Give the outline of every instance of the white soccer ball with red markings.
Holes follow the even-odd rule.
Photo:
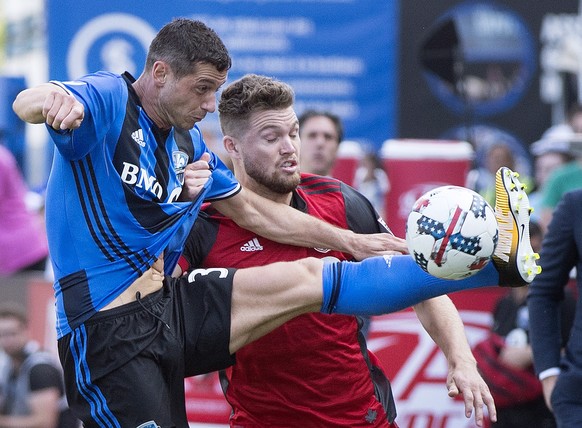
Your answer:
[[[425,193],[415,203],[408,217],[406,227],[406,241],[410,253],[421,268],[433,276],[446,279],[462,279],[475,274],[489,263],[498,242],[498,225],[492,207],[477,193],[467,188],[456,186],[442,186]]]

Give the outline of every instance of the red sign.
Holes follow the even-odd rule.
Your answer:
[[[382,147],[381,154],[391,186],[386,202],[386,221],[396,236],[404,237],[406,221],[414,203],[422,194],[434,188],[444,185],[451,185],[464,186],[466,178],[470,168],[473,151],[472,147],[469,143],[461,141],[396,139],[386,141]]]

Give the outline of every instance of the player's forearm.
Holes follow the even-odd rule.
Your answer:
[[[476,364],[465,334],[463,323],[456,308],[448,296],[440,296],[420,303],[414,306],[417,315],[424,328],[444,354],[448,361],[449,365],[455,365],[461,362],[467,362],[472,364]]]
[[[43,84],[36,87],[25,90],[19,93],[13,103],[12,108],[19,118],[29,123],[38,124],[46,122],[43,113],[43,108],[47,95],[52,91],[61,91],[62,89],[55,85],[51,84]]]
[[[243,190],[235,197],[212,203],[220,212],[231,218],[240,226],[277,242],[300,246],[329,248],[350,253],[356,249],[356,239],[354,233],[334,226],[296,210],[287,205],[275,202],[262,198],[248,191]]]

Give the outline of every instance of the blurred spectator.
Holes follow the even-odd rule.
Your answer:
[[[493,325],[489,336],[475,347],[474,353],[482,374],[490,389],[497,407],[497,422],[491,425],[495,428],[551,428],[556,427],[553,415],[544,403],[542,386],[533,369],[533,355],[529,337],[529,316],[526,299],[528,291],[528,287],[518,287],[509,289],[509,293],[497,301],[493,313]],[[563,330],[562,335],[565,343],[572,325],[575,308],[575,300],[570,293],[562,307]],[[543,234],[541,227],[536,222],[530,222],[530,235],[532,247],[536,252],[540,252]]]
[[[552,217],[553,212],[563,195],[570,191],[582,188],[582,152],[578,153],[575,149],[571,151],[576,157],[576,159],[557,168],[550,174],[544,187],[541,199],[540,208],[540,219],[543,229],[547,229]]]
[[[576,133],[582,133],[582,104],[574,104],[570,109],[568,115],[568,124],[572,129]]]
[[[548,179],[554,170],[574,159],[570,151],[570,142],[575,135],[573,131],[568,127],[555,127],[545,132],[540,139],[531,145],[530,151],[534,158],[534,186],[532,190],[528,195],[531,207],[534,209],[530,220],[538,222],[542,225],[542,196]]]
[[[0,427],[55,428],[71,428],[79,426],[76,419],[71,415],[66,405],[62,373],[56,357],[39,349],[38,344],[30,340],[27,333],[27,317],[25,309],[14,303],[5,303],[0,308],[0,350],[4,353],[3,364],[0,364]]]
[[[390,182],[384,168],[381,160],[375,152],[370,151],[361,159],[360,164],[356,171],[354,181],[354,187],[368,199],[379,214],[386,220],[385,204],[387,195],[390,190]]]
[[[7,276],[26,270],[44,271],[48,254],[48,249],[45,229],[40,214],[29,209],[26,203],[29,191],[22,176],[21,172],[11,152],[5,147],[0,145],[0,276]]]
[[[545,402],[552,411],[560,428],[582,427],[582,337],[580,333],[582,329],[582,261],[581,257],[582,239],[582,188],[565,194],[556,207],[544,237],[540,258],[543,269],[530,285],[527,300],[530,316],[530,332],[536,373],[542,383]],[[577,308],[571,333],[564,342],[563,332],[564,320],[560,310],[567,301],[567,291],[571,286],[571,274],[574,268],[576,273],[575,295],[577,299]]]
[[[469,172],[465,186],[474,190],[481,195],[493,206],[495,202],[495,174],[500,167],[507,167],[512,170],[516,170],[515,165],[515,159],[510,146],[504,143],[493,143],[487,150],[483,164],[477,167]],[[519,179],[523,182],[523,178]]]
[[[569,151],[574,159],[553,170],[549,176],[544,187],[540,200],[540,221],[543,229],[546,229],[551,219],[553,211],[564,194],[568,192],[582,187],[582,105],[575,105],[570,112],[567,123],[554,126],[549,129],[544,135],[562,133],[562,135],[570,134],[569,143]]]
[[[343,126],[339,117],[331,113],[308,110],[299,117],[299,133],[301,141],[301,172],[327,176],[331,175],[332,170],[335,163],[340,142],[343,140]]]

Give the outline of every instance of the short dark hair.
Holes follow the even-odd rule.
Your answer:
[[[232,62],[228,51],[219,36],[210,28],[200,21],[184,18],[177,18],[164,26],[157,34],[150,45],[146,60],[146,70],[151,69],[156,61],[160,60],[168,63],[178,79],[194,72],[197,63],[207,63],[213,65],[220,72],[230,69]]]
[[[246,129],[246,125],[250,116],[255,112],[269,110],[280,110],[285,109],[293,105],[294,101],[294,90],[287,84],[274,78],[255,74],[248,74],[235,81],[223,90],[219,102],[218,109],[221,128],[224,135],[233,135],[236,131]]]
[[[336,129],[338,137],[338,145],[343,140],[344,136],[343,125],[340,117],[330,112],[324,111],[311,110],[307,110],[301,114],[298,119],[299,121],[300,133],[303,123],[314,117],[325,117],[332,121]]]

